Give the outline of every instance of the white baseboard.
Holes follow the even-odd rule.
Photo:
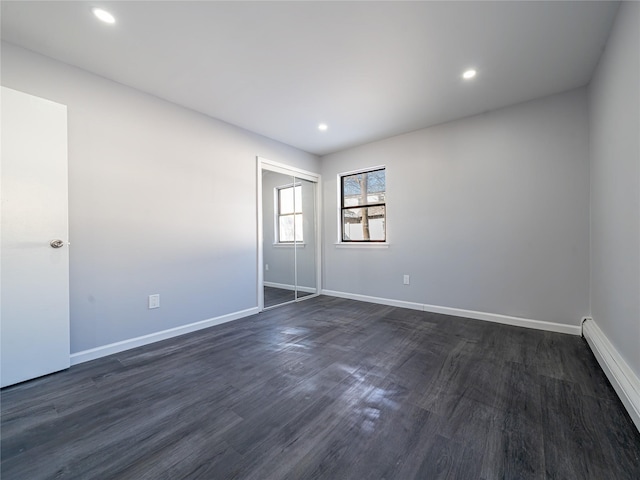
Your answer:
[[[416,310],[424,311],[423,304],[404,301],[383,298],[351,293],[335,291],[324,289],[320,292],[324,295],[360,301],[391,306]]]
[[[577,325],[576,326],[544,321],[511,316],[446,307],[376,297],[328,290],[322,290],[322,294],[337,297],[386,305],[454,316],[469,318],[503,324],[548,331],[577,335],[581,335],[581,327]]]
[[[138,337],[90,349],[71,354],[70,359],[71,366],[106,356],[174,337],[235,320],[259,313],[258,306],[248,309],[193,323],[161,331]]]
[[[583,324],[583,335],[591,348],[598,362],[618,395],[636,426],[640,431],[640,379],[635,374],[601,330],[593,319],[587,318]]]
[[[283,289],[292,291],[296,290],[296,286],[292,285],[265,281],[263,284],[264,286]],[[298,286],[297,290],[308,293],[316,293],[316,288],[312,287]]]
[[[424,304],[424,311],[468,318],[521,327],[567,334],[578,335],[582,334],[580,325],[570,325],[533,319],[483,312],[454,308],[429,305]]]

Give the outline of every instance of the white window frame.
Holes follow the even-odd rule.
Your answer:
[[[294,241],[282,241],[280,237],[280,230],[279,217],[281,216],[280,211],[280,198],[279,194],[281,190],[289,188],[302,187],[301,182],[297,182],[274,187],[274,246],[291,246],[295,245],[304,247],[305,244],[304,239],[304,230],[301,231],[302,240],[295,240],[295,216],[299,214],[302,218],[303,212],[302,214],[301,204],[299,213],[295,204],[295,189],[294,192],[294,213],[285,215],[294,215]]]
[[[378,165],[365,168],[338,173],[336,178],[337,188],[336,206],[337,216],[337,240],[334,244],[336,248],[364,248],[368,249],[385,248],[389,248],[388,209],[389,196],[388,193],[388,170],[386,165]],[[385,241],[356,241],[346,242],[342,240],[342,177],[354,175],[354,174],[365,173],[381,169],[385,169]]]

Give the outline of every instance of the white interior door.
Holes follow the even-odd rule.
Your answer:
[[[9,385],[67,368],[70,361],[68,217],[67,136],[67,115],[66,106],[3,87],[1,94],[1,190],[0,281],[1,387]]]

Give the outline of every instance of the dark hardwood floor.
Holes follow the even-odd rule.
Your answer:
[[[296,300],[295,299],[295,291],[272,287],[264,286],[264,306],[265,308]]]
[[[640,436],[582,338],[328,297],[317,297],[240,320],[72,367],[66,371],[4,389],[1,394],[1,475],[3,480],[68,479],[401,479],[640,479]]]
[[[296,298],[296,291],[286,289],[264,286],[264,307],[266,308],[270,307],[284,303],[294,301]],[[299,291],[297,293],[297,298],[301,298],[306,296],[311,295],[311,293]]]

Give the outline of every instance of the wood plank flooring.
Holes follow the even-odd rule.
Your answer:
[[[311,295],[311,293],[299,291],[287,290],[286,289],[264,286],[264,308],[270,307],[284,303],[293,301],[297,298],[301,298],[305,296]]]
[[[295,291],[291,290],[287,290],[279,288],[264,286],[264,306],[265,308],[296,300],[295,299]]]
[[[3,480],[68,479],[479,479],[640,479],[640,436],[582,338],[321,296],[240,320],[72,367],[62,372],[4,389],[1,393],[1,476]]]

